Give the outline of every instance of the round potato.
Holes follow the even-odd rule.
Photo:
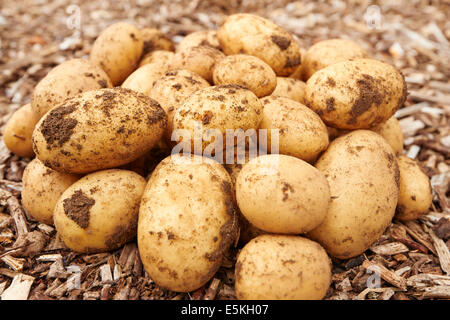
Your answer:
[[[430,181],[427,175],[422,170],[420,166],[416,161],[405,156],[402,155],[397,158],[400,174],[400,182],[399,195],[396,213],[396,218],[403,221],[414,220],[427,213],[432,203],[433,196]]]
[[[3,134],[4,143],[9,150],[20,157],[32,157],[34,153],[32,146],[32,134],[36,124],[39,120],[39,118],[32,109],[30,104],[26,104],[15,111],[11,116],[5,126]]]
[[[307,81],[305,93],[306,104],[319,115],[325,123],[329,126],[341,129],[367,129],[387,121],[404,103],[407,93],[407,87],[403,76],[397,69],[390,65],[376,60],[368,59],[355,59],[334,64],[319,70]]]
[[[362,48],[359,44],[351,40],[339,39],[331,39],[318,42],[309,48],[303,56],[302,63],[302,77],[304,81],[308,80],[315,72],[332,64],[352,59],[363,58],[367,58],[368,54],[366,50]]]
[[[370,129],[373,131],[381,135],[388,143],[392,148],[397,155],[402,155],[404,138],[403,137],[403,132],[398,120],[394,117],[390,117],[387,121],[376,126]]]
[[[324,221],[315,229],[309,233],[309,237],[318,242],[325,248],[330,255],[342,259],[347,259],[361,254],[373,244],[383,233],[393,218],[398,197],[399,179],[398,165],[393,150],[381,136],[369,130],[356,130],[334,140],[316,163],[316,168],[326,176],[330,187],[331,195],[331,203]]]
[[[298,158],[312,163],[318,156],[322,152],[327,148],[329,141],[327,128],[318,115],[302,104],[288,98],[276,96],[270,96],[263,99],[263,118],[260,124],[260,129],[265,129],[267,136],[267,150],[272,152],[277,151],[272,144],[272,134],[271,130],[278,130],[278,139],[274,140],[278,143],[278,153],[294,156]],[[260,132],[260,143],[262,142]]]
[[[215,65],[213,71],[213,81],[215,85],[232,84],[236,84],[244,86],[250,89],[257,97],[261,97],[269,95],[274,91],[277,84],[277,80],[276,75],[269,65],[257,57],[241,54],[236,55],[230,55],[218,61]]]
[[[151,176],[143,197],[139,213],[138,234],[138,248],[145,269],[153,280],[161,287],[180,292],[188,292],[199,288],[212,278],[222,263],[223,255],[235,240],[237,236],[237,221],[231,191],[231,180],[224,168],[216,162],[210,159],[197,156],[184,158],[179,155],[173,155],[160,163]]]
[[[285,155],[265,155],[250,160],[241,170],[236,181],[236,197],[239,208],[248,221],[258,228],[268,232],[288,234],[298,234],[307,232],[315,228],[325,219],[330,201],[330,191],[325,176],[311,165],[297,158]]]
[[[301,55],[299,45],[292,36],[284,29],[270,21],[261,17],[250,14],[235,14],[229,16],[218,30],[217,34],[221,47],[226,55],[238,54],[242,53],[258,57],[272,67],[272,68],[278,76],[288,76],[294,72],[301,63]]]
[[[47,167],[38,159],[33,159],[27,166],[24,171],[22,181],[23,184],[21,193],[23,206],[32,217],[43,224],[53,225],[53,215],[54,209],[59,198],[67,188],[68,188],[80,178],[80,176],[71,174],[66,174],[55,171]]]
[[[134,71],[123,83],[121,87],[139,92],[146,95],[146,96],[150,96],[150,92],[154,85],[156,81],[164,75],[169,69],[168,65],[160,62],[155,62],[146,64]]]
[[[284,77],[277,77],[277,85],[275,89],[271,95],[274,96],[286,97],[301,103],[304,104],[304,99],[306,84],[302,81],[297,79]]]
[[[175,54],[173,52],[164,50],[157,50],[149,53],[144,56],[140,62],[139,67],[143,67],[142,66],[150,63],[157,62],[168,65],[169,66]]]
[[[37,157],[46,165],[57,171],[71,173],[87,173],[103,169],[112,168],[131,162],[135,160],[150,150],[162,136],[167,123],[167,117],[164,111],[156,101],[134,91],[117,87],[118,88],[96,90],[87,92],[66,101],[46,114],[37,125],[33,135],[33,147]]]
[[[298,236],[276,235],[261,235],[248,243],[239,254],[235,269],[235,285],[237,298],[241,300],[316,300],[324,298],[331,283],[331,262],[324,249],[314,241]]]
[[[68,188],[59,199],[54,210],[54,221],[57,232],[67,247],[74,251],[82,253],[95,253],[116,250],[136,237],[139,207],[146,183],[145,179],[139,175],[131,171],[112,169],[97,172],[87,175]]]
[[[221,50],[220,44],[217,36],[217,32],[213,30],[204,30],[202,31],[198,31],[191,33],[184,37],[182,41],[178,45],[176,51],[185,51],[187,48],[199,46],[204,46],[204,45],[212,47],[218,50]]]
[[[106,73],[98,66],[87,60],[81,59],[72,59],[64,62],[54,68],[38,83],[33,91],[31,98],[31,105],[32,109],[40,118],[47,112],[67,99],[86,91],[112,87],[111,81]]]
[[[135,69],[143,51],[143,42],[141,32],[133,25],[124,22],[120,22],[112,25],[105,29],[94,42],[90,55],[90,60],[101,67],[108,75],[114,86],[120,85]]]
[[[155,28],[145,28],[140,30],[143,42],[143,56],[151,52],[159,50],[171,51],[175,51],[175,46],[173,42],[163,33],[159,30]]]

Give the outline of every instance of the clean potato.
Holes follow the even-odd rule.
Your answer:
[[[62,194],[57,203],[54,212],[54,221],[56,229],[60,237],[67,247],[74,251],[87,254],[116,250],[136,237],[139,208],[140,203],[146,184],[145,178],[131,171],[112,169],[93,173],[85,176],[72,185]]]
[[[291,156],[274,154],[261,156],[250,160],[241,170],[236,181],[236,197],[239,208],[248,221],[256,227],[265,231],[274,233],[293,234],[305,233],[314,229],[325,219],[330,201],[330,192],[327,180],[321,172],[306,162]]]
[[[331,142],[327,150],[317,161],[316,166],[327,178],[331,193],[331,202],[325,220],[315,229],[309,232],[309,237],[318,242],[325,248],[330,255],[342,259],[346,259],[357,256],[365,251],[382,235],[394,216],[399,192],[399,171],[395,155],[392,149],[380,135],[368,130],[357,130],[338,138]]]
[[[385,122],[380,124],[370,129],[381,135],[388,143],[392,148],[397,155],[401,154],[403,150],[403,143],[404,141],[403,132],[398,120],[394,116],[390,118]]]
[[[157,62],[170,66],[170,65],[175,54],[173,52],[164,50],[157,50],[151,52],[147,54],[142,58],[140,62],[139,67],[143,67],[142,66],[150,63]]]
[[[228,16],[222,26],[220,26],[217,32],[218,39],[223,51],[226,55],[239,54],[246,54],[258,57],[272,67],[272,68],[278,76],[288,76],[294,72],[301,63],[301,55],[299,46],[291,34],[284,29],[270,21],[261,17],[255,15],[242,13]]]
[[[302,81],[297,79],[284,77],[277,77],[277,84],[275,89],[272,93],[271,96],[277,96],[289,98],[303,104],[305,103],[304,99],[306,84]]]
[[[403,221],[414,220],[427,213],[432,203],[433,196],[430,181],[427,175],[422,170],[420,166],[416,161],[405,156],[402,155],[397,158],[400,174],[400,182],[399,195],[396,213],[396,218]]]
[[[110,26],[103,31],[94,42],[90,55],[90,61],[100,66],[108,75],[114,86],[120,85],[135,69],[143,51],[143,42],[141,32],[133,25],[123,22],[119,22]]]
[[[33,135],[33,147],[37,157],[47,166],[57,171],[71,173],[87,173],[98,170],[116,167],[134,161],[152,148],[162,136],[167,123],[167,117],[164,111],[156,101],[144,95],[130,90],[118,87],[111,89],[103,89],[90,91],[68,100],[45,115],[37,125]]]
[[[186,159],[179,155],[174,155],[162,161],[154,171],[145,190],[140,209],[138,227],[138,243],[139,253],[146,271],[159,286],[173,291],[188,292],[199,288],[212,278],[221,265],[223,256],[230,246],[236,240],[238,227],[231,189],[231,179],[223,167],[218,163],[210,159],[197,156],[193,156]]]
[[[305,99],[307,105],[318,114],[327,125],[340,129],[367,129],[387,121],[403,104],[406,99],[407,89],[403,75],[394,66],[372,59],[355,59],[334,64],[319,70],[306,82]]]
[[[169,66],[167,64],[159,62],[151,62],[153,63],[146,64],[140,67],[136,70],[125,80],[121,86],[123,88],[130,89],[141,93],[147,95],[145,96],[150,96],[150,92],[154,85],[156,81],[163,76],[169,70]]]
[[[276,235],[262,235],[250,241],[240,252],[235,269],[235,285],[237,298],[241,300],[318,300],[324,298],[331,283],[331,262],[324,249],[314,241],[298,236]]]
[[[190,47],[203,46],[209,46],[214,48],[218,50],[221,50],[220,44],[217,36],[217,32],[213,30],[201,30],[203,31],[198,31],[191,33],[184,37],[182,41],[178,45],[176,51],[183,51]]]
[[[98,66],[87,60],[81,59],[72,59],[64,62],[54,68],[38,83],[33,91],[31,98],[31,106],[33,111],[40,117],[56,106],[68,99],[83,92],[104,88],[111,88],[112,84],[107,74]]]
[[[143,56],[151,52],[159,50],[170,51],[174,51],[175,47],[174,43],[161,31],[155,28],[145,28],[140,30],[141,35],[143,43]]]
[[[39,116],[33,111],[30,104],[26,104],[15,111],[6,124],[3,133],[4,143],[9,150],[15,154],[22,157],[32,157],[34,153],[32,146],[32,134],[36,124],[39,120]]]
[[[39,222],[50,225],[53,225],[53,215],[54,209],[59,198],[67,188],[68,188],[81,177],[77,175],[61,173],[53,170],[47,167],[38,159],[33,159],[26,167],[23,174],[22,183],[22,191],[21,193],[23,206],[30,215]]]

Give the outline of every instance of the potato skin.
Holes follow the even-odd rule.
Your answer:
[[[142,66],[150,63],[157,62],[168,65],[170,65],[175,54],[173,52],[164,50],[156,50],[149,53],[144,56],[143,57],[140,62],[139,67],[143,67]]]
[[[159,30],[155,28],[145,28],[140,30],[141,35],[143,43],[143,50],[142,55],[145,55],[151,52],[159,50],[172,51],[172,53],[175,49],[175,45],[164,33]]]
[[[57,231],[66,246],[74,251],[82,253],[95,253],[116,250],[136,237],[139,206],[146,184],[145,178],[131,171],[112,169],[100,171],[87,175],[68,188],[62,195],[56,205],[54,213],[54,220]]]
[[[340,129],[367,129],[386,121],[401,107],[406,99],[407,89],[403,76],[397,69],[390,65],[373,59],[355,59],[334,64],[320,70],[313,75],[307,82],[306,86],[305,99],[307,106],[316,112],[328,126]]]
[[[38,83],[33,91],[31,98],[31,105],[32,109],[40,118],[47,112],[67,99],[86,91],[95,90],[105,88],[111,88],[112,84],[107,74],[97,65],[88,60],[80,59],[72,59],[62,63],[54,68]]]
[[[405,156],[402,155],[397,158],[400,174],[400,183],[398,203],[395,217],[400,220],[405,221],[414,220],[427,213],[431,205],[433,197],[432,190],[429,178],[422,170],[420,166],[416,161]]]
[[[218,50],[221,50],[220,44],[217,36],[217,32],[214,30],[204,30],[200,31],[193,32],[184,37],[182,41],[178,45],[176,49],[177,52],[181,51],[185,51],[187,48],[199,46],[204,46],[204,45],[212,47]]]
[[[197,289],[211,279],[221,265],[223,255],[235,240],[237,235],[237,220],[231,193],[231,181],[229,176],[222,166],[213,160],[197,156],[190,158],[194,163],[186,164],[180,155],[174,155],[162,161],[154,171],[145,190],[140,209],[138,228],[138,248],[145,269],[154,281],[161,287],[180,292],[187,292]]]
[[[217,34],[220,44],[225,54],[229,55],[242,53],[258,57],[272,67],[272,68],[278,76],[288,76],[294,72],[301,62],[301,55],[299,46],[293,37],[284,29],[270,21],[261,17],[250,14],[235,14],[229,16],[225,21],[223,25],[219,27]]]
[[[160,78],[169,70],[169,66],[167,64],[159,62],[155,62],[147,64],[140,67],[136,70],[125,80],[121,86],[123,88],[130,89],[141,93],[147,95],[145,96],[150,96],[150,92],[153,87],[154,83]]]
[[[326,152],[320,157],[315,166],[327,177],[331,193],[331,201],[327,216],[320,226],[309,232],[308,236],[322,245],[330,255],[342,259],[347,259],[361,254],[380,237],[393,218],[398,197],[399,179],[398,165],[393,150],[381,136],[369,130],[357,130],[333,140]]]
[[[243,300],[318,300],[324,298],[331,283],[331,262],[324,249],[317,243],[303,237],[282,235],[261,235],[248,243],[239,254],[235,270],[235,286],[238,299]]]
[[[277,77],[277,85],[275,89],[272,93],[271,96],[279,96],[289,98],[298,102],[305,104],[304,98],[306,85],[303,81],[297,79],[285,77]]]
[[[53,225],[53,212],[59,198],[67,188],[68,188],[81,177],[77,175],[61,173],[53,170],[45,166],[40,160],[35,158],[27,166],[24,171],[22,181],[23,185],[22,190],[22,202],[24,207],[31,216],[38,221],[45,224]]]
[[[277,80],[276,75],[269,65],[257,57],[241,54],[228,56],[218,61],[215,65],[213,71],[213,81],[215,85],[232,84],[236,84],[244,86],[250,89],[258,98],[269,95],[274,91],[277,84]]]
[[[135,69],[143,51],[143,42],[141,32],[133,25],[123,22],[119,22],[110,26],[103,31],[94,42],[90,55],[90,61],[100,66],[109,76],[114,86],[120,85]]]
[[[394,116],[390,118],[385,122],[380,124],[370,129],[381,135],[388,143],[392,148],[397,155],[401,155],[403,150],[403,145],[404,141],[403,132],[398,120]]]
[[[9,150],[20,157],[32,157],[34,153],[32,146],[32,134],[35,126],[39,120],[39,118],[32,109],[30,104],[26,104],[15,111],[11,116],[5,126],[3,134],[4,143]]]
[[[47,166],[57,171],[71,173],[87,173],[103,169],[113,168],[133,161],[149,151],[161,137],[167,123],[167,117],[164,111],[157,102],[144,95],[130,90],[118,87],[111,89],[105,89],[90,91],[68,100],[45,115],[37,125],[33,135],[33,148],[38,158]]]

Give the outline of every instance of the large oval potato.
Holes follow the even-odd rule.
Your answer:
[[[301,55],[299,46],[293,37],[284,29],[270,21],[261,17],[255,15],[242,13],[238,14],[230,15],[219,28],[217,34],[221,47],[226,55],[239,54],[246,54],[256,56],[271,66],[278,76],[287,76],[294,72],[301,62]]]
[[[386,121],[403,105],[407,94],[407,87],[403,76],[394,66],[372,59],[355,59],[334,64],[322,69],[317,72],[307,81],[305,95],[306,104],[319,115],[325,123],[329,126],[341,129],[367,129]]]
[[[143,67],[142,66],[150,63],[157,62],[170,66],[174,57],[175,54],[173,52],[164,50],[157,50],[144,55],[139,64],[139,67]]]
[[[359,255],[369,248],[383,233],[393,218],[398,197],[399,179],[399,172],[397,162],[393,150],[382,137],[372,131],[364,130],[357,130],[334,140],[316,163],[316,168],[326,176],[330,187],[331,195],[331,203],[326,217],[321,225],[309,233],[310,237],[321,244],[329,254],[337,258],[346,259]]]
[[[74,251],[84,253],[93,253],[111,251],[119,248],[136,237],[139,207],[146,183],[145,179],[139,175],[131,171],[112,169],[97,172],[87,175],[68,188],[59,199],[54,210],[54,221],[57,232],[67,247]]]
[[[155,282],[162,287],[174,291],[187,292],[199,288],[212,278],[220,266],[224,254],[235,240],[237,235],[237,221],[231,191],[231,180],[224,168],[218,163],[210,159],[197,156],[184,158],[179,155],[173,155],[160,163],[153,173],[149,181],[142,200],[139,216],[138,229],[138,242],[139,252],[146,271]]]
[[[187,48],[199,46],[209,46],[214,48],[218,50],[221,50],[220,44],[217,36],[217,32],[214,30],[203,30],[199,31],[193,32],[184,37],[182,41],[178,45],[176,51],[185,51]]]
[[[314,241],[298,236],[274,235],[261,235],[248,243],[239,254],[235,270],[235,284],[237,298],[243,300],[316,300],[324,298],[331,283],[331,262],[324,249]]]
[[[302,81],[297,79],[286,77],[277,77],[277,85],[275,89],[272,93],[271,96],[279,96],[289,98],[303,104],[305,103],[304,99],[306,84]]]
[[[157,50],[174,51],[175,47],[174,43],[161,31],[155,28],[145,28],[140,30],[143,42],[143,50],[142,55],[145,55],[149,53]]]
[[[123,88],[130,89],[139,92],[148,96],[150,96],[150,92],[154,85],[156,81],[160,78],[169,70],[169,66],[167,64],[159,62],[154,62],[152,63],[146,64],[140,67],[136,70],[125,80],[121,86]]]
[[[376,126],[370,129],[373,131],[381,135],[388,143],[392,148],[397,155],[402,154],[404,141],[403,132],[399,122],[393,115],[392,117],[387,120],[387,121]]]
[[[102,169],[113,168],[131,162],[150,150],[161,137],[167,123],[167,117],[164,111],[156,101],[134,91],[117,87],[118,88],[89,91],[66,101],[46,114],[37,125],[33,135],[34,150],[38,158],[46,165],[58,171],[70,173],[86,173]]]

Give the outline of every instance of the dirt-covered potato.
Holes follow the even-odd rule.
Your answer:
[[[87,60],[81,59],[72,59],[64,62],[54,68],[38,83],[33,91],[31,98],[31,105],[32,109],[40,118],[51,109],[61,103],[65,100],[86,91],[112,87],[111,81],[106,73],[98,66]]]
[[[38,221],[45,224],[53,225],[53,212],[56,204],[59,198],[67,188],[68,188],[81,177],[77,175],[61,173],[53,170],[47,167],[38,159],[33,159],[27,166],[24,171],[22,181],[22,202],[24,207],[31,216]]]
[[[152,63],[146,64],[140,67],[131,74],[123,83],[121,87],[139,92],[146,95],[146,96],[150,96],[150,92],[153,87],[154,83],[166,73],[169,69],[169,65],[159,62],[154,62]]]
[[[218,39],[223,51],[226,55],[239,54],[246,54],[258,57],[272,67],[272,68],[278,76],[288,76],[294,72],[301,62],[301,56],[300,49],[298,44],[289,32],[279,26],[268,20],[258,16],[250,14],[235,14],[229,16],[219,28],[217,32]]]
[[[383,233],[393,218],[397,204],[399,183],[399,173],[396,158],[392,149],[380,135],[368,130],[356,130],[334,140],[316,163],[316,168],[326,176],[330,187],[331,195],[331,203],[324,221],[321,225],[309,233],[309,237],[318,242],[326,249],[329,254],[341,259],[347,259],[359,255],[371,246]]]
[[[90,55],[90,61],[100,66],[108,75],[114,86],[120,85],[136,68],[143,51],[143,41],[141,33],[135,26],[124,22],[119,22],[110,26],[103,31],[94,42]]]
[[[304,99],[306,84],[302,81],[297,79],[285,77],[277,77],[277,85],[275,89],[271,95],[274,96],[286,97],[301,103],[304,104]]]
[[[433,197],[432,190],[429,178],[422,170],[420,166],[416,161],[405,156],[402,155],[397,158],[400,174],[400,182],[399,195],[396,213],[396,218],[403,221],[414,220],[427,213],[431,205]]]
[[[206,45],[214,48],[221,51],[220,43],[217,37],[217,32],[214,30],[201,30],[203,31],[198,31],[191,33],[184,37],[182,41],[178,45],[176,51],[183,51],[191,47],[202,46]]]
[[[86,173],[98,170],[116,167],[133,161],[149,151],[161,137],[167,123],[167,117],[164,111],[156,101],[144,95],[130,90],[118,87],[111,89],[105,89],[89,91],[66,101],[46,114],[36,126],[33,136],[33,148],[38,158],[46,165],[57,171],[71,173]]]
[[[168,65],[170,65],[173,58],[175,54],[173,52],[165,50],[157,50],[151,52],[147,54],[142,58],[140,62],[139,67],[143,67],[142,66],[150,63],[157,62]]]
[[[140,30],[143,42],[143,56],[153,51],[160,50],[171,51],[175,51],[175,45],[164,33],[159,30],[155,28],[145,28]]]
[[[145,178],[131,171],[112,169],[97,172],[87,175],[79,180],[68,188],[59,199],[54,210],[54,221],[57,232],[67,247],[74,251],[82,253],[94,253],[111,251],[119,248],[136,237],[139,208],[140,203],[146,184]]]
[[[241,170],[236,181],[236,197],[239,208],[248,221],[258,228],[268,232],[288,234],[298,234],[307,232],[317,227],[324,219],[327,214],[330,198],[330,192],[326,178],[321,172],[306,162],[291,156],[274,154],[261,156],[250,160]]]
[[[314,241],[298,236],[276,235],[262,235],[250,241],[240,252],[235,269],[235,285],[237,298],[241,300],[318,300],[324,297],[331,283],[331,262],[324,249]]]
[[[179,155],[173,155],[160,163],[153,173],[145,190],[140,209],[138,227],[138,243],[139,253],[146,271],[159,286],[173,291],[188,292],[199,288],[212,278],[222,263],[223,255],[235,240],[237,235],[237,221],[231,191],[231,180],[224,168],[218,163],[211,159],[195,156],[184,159]]]
[[[355,59],[334,64],[319,70],[307,81],[305,95],[306,104],[317,113],[328,126],[343,129],[367,129],[386,121],[403,105],[407,94],[407,87],[403,76],[394,66],[372,59]]]
[[[403,132],[398,120],[393,116],[387,120],[387,121],[376,126],[370,129],[379,134],[384,138],[392,148],[397,155],[402,154],[404,138],[403,137]]]
[[[165,131],[165,136],[168,141],[170,141],[173,127],[173,118],[175,110],[181,105],[182,105],[189,96],[198,90],[210,86],[208,82],[196,73],[186,70],[180,69],[182,70],[175,70],[167,72],[164,76],[157,80],[154,85],[149,94],[150,97],[159,102],[166,113],[168,117],[167,127]]]
[[[220,51],[212,47],[204,45],[194,47],[188,47],[181,51],[177,51],[172,61],[172,69],[186,69],[196,73],[211,83],[213,79],[212,75],[213,73],[213,68],[217,61],[218,61],[226,56]]]
[[[213,71],[213,81],[215,85],[232,84],[236,84],[244,86],[250,89],[257,97],[261,97],[269,95],[274,91],[277,84],[277,80],[276,75],[269,65],[257,57],[241,54],[228,56],[218,61],[215,65]]]
[[[367,58],[369,53],[357,43],[353,41],[344,39],[330,39],[318,42],[309,48],[302,57],[302,66],[301,71],[303,80],[305,81],[309,79],[315,72],[332,64],[352,59],[363,58]]]
[[[322,152],[327,148],[329,141],[327,128],[318,115],[310,109],[304,105],[288,98],[277,96],[270,96],[262,99],[263,107],[263,118],[260,124],[260,129],[265,129],[267,136],[267,151],[274,152],[272,144],[272,129],[278,129],[278,145],[279,153],[294,156],[303,160],[310,162],[314,161],[318,156]]]
[[[32,134],[36,124],[39,120],[39,116],[33,111],[30,104],[26,104],[15,111],[11,116],[5,126],[3,133],[4,142],[7,148],[16,155],[23,157],[32,157],[34,153],[32,146]]]

